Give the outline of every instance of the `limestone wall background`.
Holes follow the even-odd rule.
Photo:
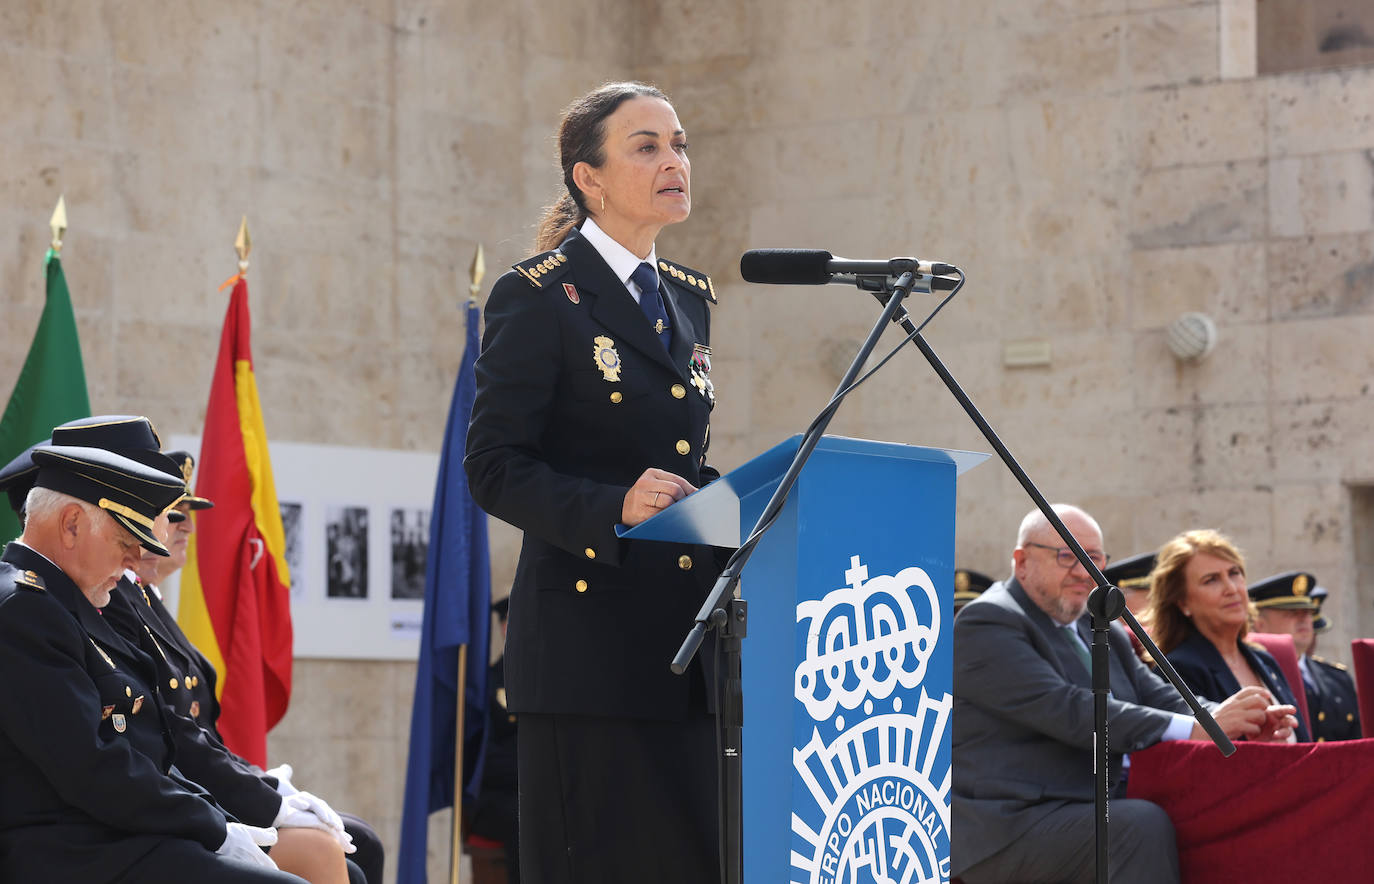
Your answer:
[[[673,96],[692,143],[695,209],[688,224],[665,232],[659,250],[716,278],[714,462],[726,469],[810,422],[875,315],[875,304],[847,289],[764,289],[739,282],[737,258],[746,247],[818,247],[860,258],[914,253],[959,263],[970,282],[930,327],[928,338],[1051,499],[1081,502],[1102,520],[1113,555],[1146,551],[1185,527],[1219,526],[1246,548],[1252,577],[1303,566],[1332,590],[1326,652],[1342,659],[1349,636],[1374,634],[1374,587],[1358,568],[1370,553],[1374,358],[1374,70],[1361,67],[1256,77],[1254,5],[1243,0],[888,0],[634,3],[598,0],[577,10],[537,0],[501,4],[410,0],[208,0],[156,5],[127,0],[12,0],[0,5],[0,342],[0,391],[7,391],[24,357],[42,301],[41,263],[52,204],[65,191],[72,225],[64,253],[96,410],[150,414],[164,433],[199,433],[225,300],[214,288],[234,271],[233,235],[247,213],[255,243],[250,274],[257,374],[269,436],[279,440],[437,450],[460,353],[467,267],[480,240],[492,273],[526,253],[539,207],[555,195],[552,131],[561,105],[604,79],[632,75],[656,81]],[[293,761],[303,784],[373,821],[396,848],[413,665],[298,660],[296,702],[271,739],[272,761]],[[852,397],[832,429],[850,435],[986,450],[987,446],[913,349]],[[965,477],[959,506],[958,563],[1003,577],[1015,526],[1030,504],[1002,467],[987,463]],[[1203,363],[1180,366],[1165,348],[1164,328],[1184,310],[1208,311],[1220,328],[1219,346]],[[1004,346],[1031,338],[1051,343],[1048,367],[1004,368]],[[499,593],[512,574],[516,533],[494,525],[494,572]]]

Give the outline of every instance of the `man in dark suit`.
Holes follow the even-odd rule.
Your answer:
[[[94,447],[39,445],[32,453],[35,487],[27,494],[25,531],[0,557],[0,722],[0,880],[40,884],[195,881],[201,884],[301,881],[277,870],[258,846],[275,842],[275,832],[233,822],[208,794],[174,768],[173,713],[160,696],[156,666],[143,651],[121,638],[99,613],[123,570],[138,560],[140,546],[165,555],[165,546],[151,533],[154,520],[182,494],[183,484],[162,469]]]
[[[1089,882],[1094,878],[1093,702],[1088,661],[1091,623],[1085,607],[1094,583],[1038,509],[1023,519],[1012,556],[1014,575],[966,605],[954,622],[954,656],[952,872],[969,884],[1036,881]],[[1111,690],[1109,714],[1112,781],[1120,783],[1111,806],[1111,880],[1117,884],[1166,884],[1180,880],[1173,828],[1164,810],[1149,802],[1124,798],[1123,755],[1168,739],[1206,739],[1173,688],[1149,672],[1134,654],[1123,627],[1113,623],[1110,640]],[[1215,709],[1214,714],[1228,735],[1279,736],[1287,717],[1271,709],[1259,688],[1246,688]],[[1106,563],[1101,530],[1089,514],[1062,503],[1053,508],[1099,567]]]

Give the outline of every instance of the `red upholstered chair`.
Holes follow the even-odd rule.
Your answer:
[[[1311,720],[1295,647],[1292,636],[1287,634],[1248,633],[1246,639],[1262,646],[1274,657],[1283,673],[1293,696],[1302,722],[1307,726],[1308,734],[1312,733]]]
[[[1374,735],[1374,639],[1356,639],[1351,641],[1354,667],[1354,675],[1358,696],[1362,727],[1366,733]]]

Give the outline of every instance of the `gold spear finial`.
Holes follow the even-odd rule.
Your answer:
[[[67,226],[67,216],[64,195],[60,195],[54,211],[51,217],[50,224],[53,236],[51,245],[54,252],[60,252],[63,243],[63,239]]]
[[[470,270],[470,284],[469,288],[470,294],[469,303],[475,302],[480,289],[482,280],[485,274],[485,267],[483,247],[479,241]]]
[[[239,263],[240,275],[244,275],[249,265],[248,258],[252,245],[245,214],[242,218],[241,223],[235,242],[235,249],[239,257]]]

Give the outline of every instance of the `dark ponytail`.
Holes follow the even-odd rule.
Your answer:
[[[638,82],[618,82],[606,84],[574,101],[564,112],[559,129],[559,151],[565,191],[554,204],[546,208],[537,229],[534,251],[541,252],[557,247],[574,227],[589,216],[585,196],[573,181],[573,169],[580,161],[598,169],[604,164],[605,121],[627,100],[638,97],[650,97],[668,101],[667,96],[656,87]]]

